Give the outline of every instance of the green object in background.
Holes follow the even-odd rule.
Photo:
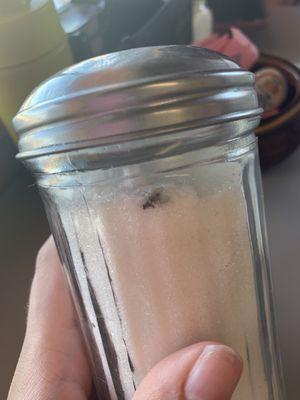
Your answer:
[[[0,118],[15,140],[16,136],[11,123],[12,119],[25,99],[34,87],[51,75],[73,63],[72,57],[65,33],[62,28],[52,0],[0,0]]]

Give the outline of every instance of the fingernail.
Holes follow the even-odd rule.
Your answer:
[[[230,399],[236,387],[240,377],[242,369],[242,362],[239,356],[230,348],[223,345],[214,344],[206,346],[191,370],[185,385],[185,396],[187,400],[216,400],[221,398],[225,400]]]

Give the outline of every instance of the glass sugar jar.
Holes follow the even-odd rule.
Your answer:
[[[244,371],[233,400],[284,400],[274,317],[259,167],[254,129],[259,123],[261,113],[253,87],[254,79],[252,74],[239,68],[234,62],[210,51],[186,46],[168,46],[129,50],[88,60],[65,70],[46,81],[31,94],[14,120],[15,127],[20,132],[19,157],[35,175],[78,313],[90,357],[96,388],[101,399],[131,399],[136,387],[145,375],[160,359],[185,346],[203,340],[215,340],[233,347],[244,359]]]

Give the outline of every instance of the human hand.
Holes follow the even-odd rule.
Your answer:
[[[27,328],[22,350],[7,400],[87,400],[92,398],[92,379],[80,331],[53,240],[51,237],[43,246],[37,258],[35,274],[31,290],[28,317]],[[238,356],[228,347],[208,342],[203,342],[188,347],[173,354],[160,362],[152,369],[139,386],[132,400],[172,400],[176,399],[195,400],[229,400],[238,382],[242,369],[242,363]]]

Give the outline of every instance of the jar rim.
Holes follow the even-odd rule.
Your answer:
[[[259,116],[247,119],[222,123],[204,127],[197,127],[187,130],[179,130],[175,132],[166,132],[157,136],[137,136],[129,138],[122,136],[123,142],[107,143],[97,143],[93,146],[82,147],[81,149],[76,148],[72,150],[62,151],[52,155],[42,154],[39,156],[27,154],[26,164],[28,168],[38,175],[77,173],[81,171],[88,171],[102,169],[108,169],[120,166],[127,166],[131,164],[138,164],[146,161],[168,157],[172,155],[176,155],[195,150],[204,150],[208,148],[218,148],[227,144],[231,147],[234,143],[253,132],[260,122]],[[254,134],[252,141],[255,141]],[[16,158],[20,158],[18,154]]]

